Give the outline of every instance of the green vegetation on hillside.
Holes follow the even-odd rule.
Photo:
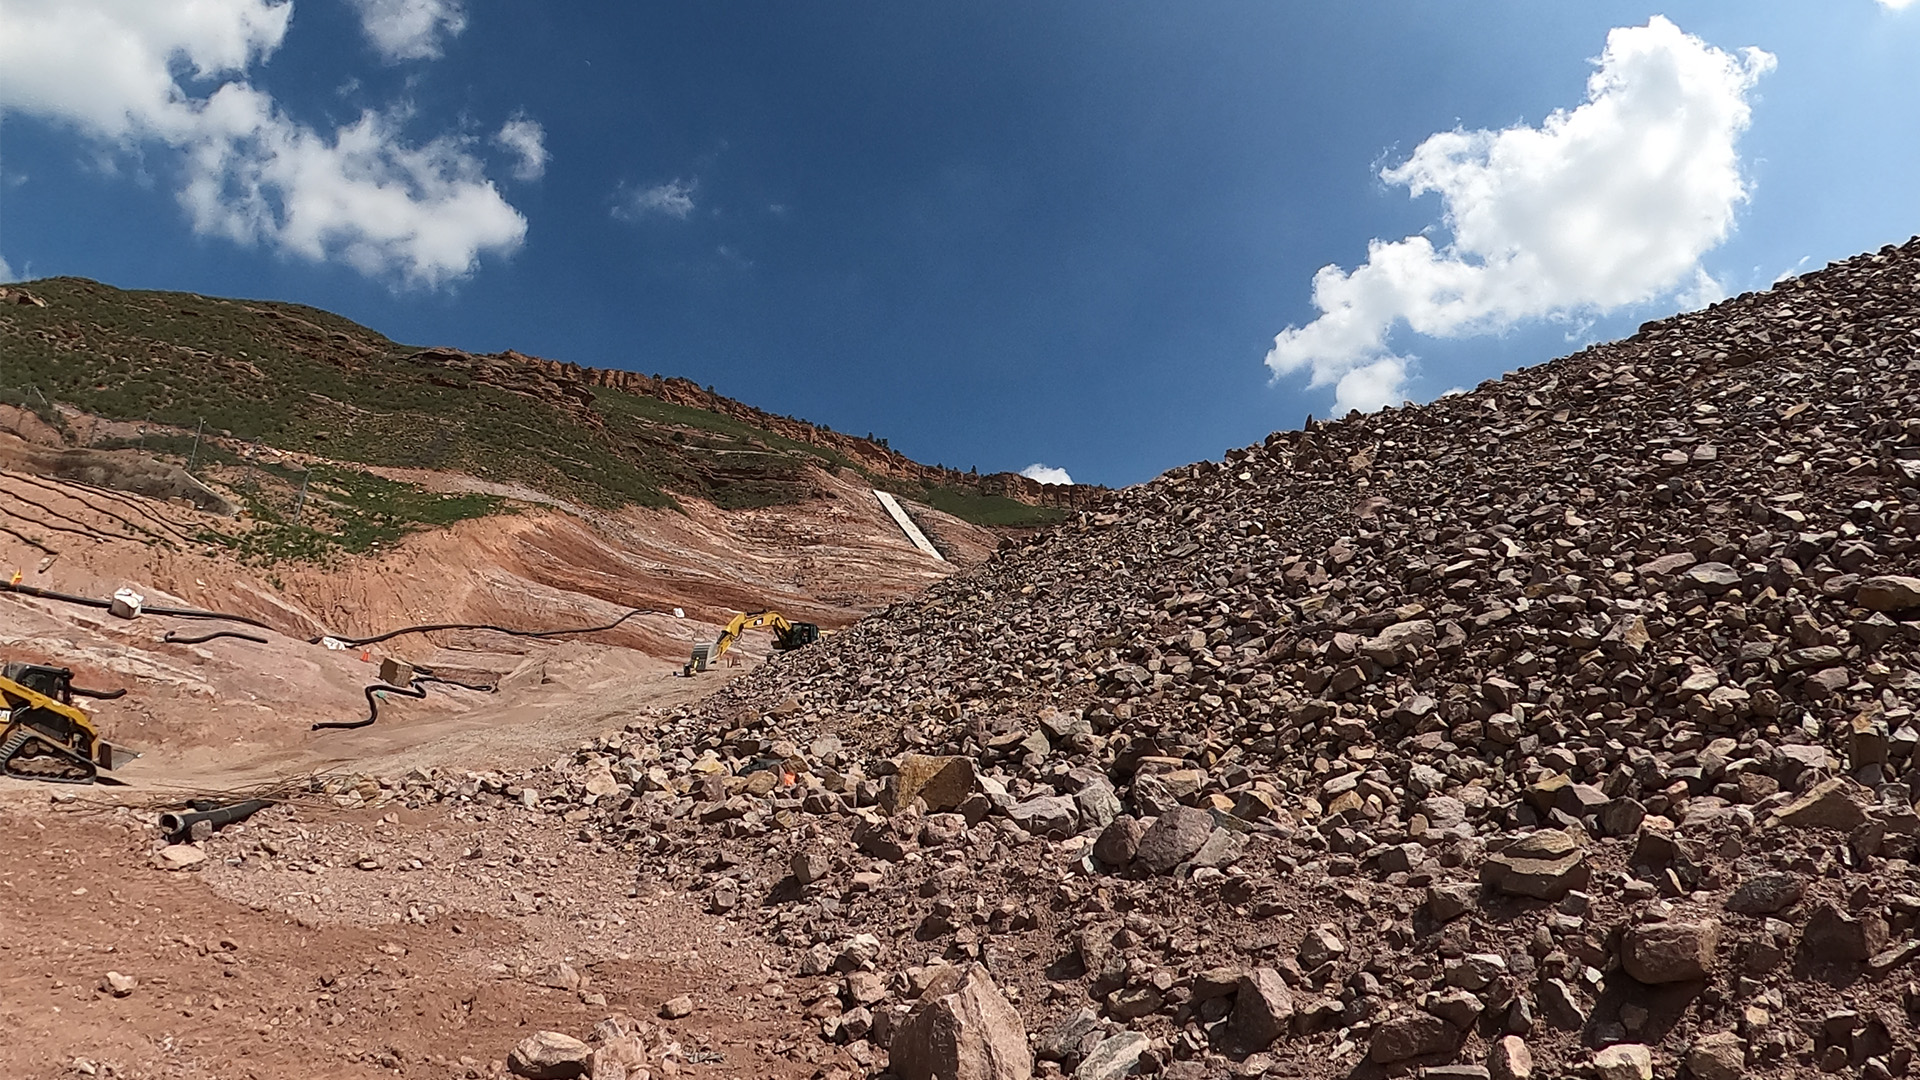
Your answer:
[[[320,464],[310,469],[273,461],[250,459],[204,439],[196,449],[192,436],[159,435],[101,444],[106,450],[132,444],[158,456],[196,464],[195,474],[233,493],[245,512],[235,527],[205,530],[195,538],[206,544],[226,548],[260,565],[285,560],[318,561],[338,553],[364,554],[395,543],[411,532],[511,510],[499,497],[471,493],[443,494],[360,470]]]
[[[596,388],[591,404],[549,401],[482,382],[457,369],[409,360],[417,351],[334,314],[297,304],[228,300],[181,293],[121,290],[82,279],[54,278],[30,284],[49,305],[0,307],[0,400],[51,417],[50,403],[64,403],[106,418],[193,430],[203,422],[209,435],[367,465],[461,470],[486,479],[516,482],[595,506],[673,507],[675,491],[731,509],[787,504],[809,497],[808,466],[854,468],[844,456],[719,414],[617,391]],[[1028,525],[1057,520],[1060,512],[970,492],[881,482],[895,492],[984,525]]]

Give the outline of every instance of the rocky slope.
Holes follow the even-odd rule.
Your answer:
[[[680,883],[788,951],[796,973],[817,977],[808,1015],[874,1067],[934,964],[981,961],[1021,1011],[1044,1070],[1201,1076],[1571,1076],[1904,1075],[1920,1011],[1913,790],[1920,533],[1920,240],[1848,261],[1431,404],[1292,431],[1112,496],[1070,524],[733,683],[707,704],[636,722],[542,774],[486,783],[418,776],[407,798],[517,802],[582,824],[581,838],[639,854],[642,879]]]

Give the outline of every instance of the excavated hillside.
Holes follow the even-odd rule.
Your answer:
[[[597,849],[638,855],[640,881],[673,884],[777,947],[822,1033],[874,1070],[934,964],[980,961],[1019,1009],[1045,1072],[1188,1076],[1677,1076],[1905,1075],[1920,1031],[1915,703],[1920,691],[1920,239],[1691,313],[1432,404],[1313,425],[1112,495],[1071,523],[733,682],[705,704],[672,710],[499,789],[443,775],[401,785],[405,799],[480,805],[513,793],[532,819],[560,813]]]

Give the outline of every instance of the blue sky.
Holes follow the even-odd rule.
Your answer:
[[[510,0],[0,0],[0,256],[15,276],[82,275],[118,285],[300,301],[340,312],[399,339],[685,376],[760,407],[887,439],[915,459],[992,471],[1045,463],[1085,482],[1124,485],[1347,406],[1423,399],[1629,331],[1641,321],[1920,233],[1920,8],[1872,0],[1668,4],[1099,2],[556,4]]]

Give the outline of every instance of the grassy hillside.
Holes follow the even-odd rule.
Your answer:
[[[675,494],[698,496],[728,509],[796,503],[809,495],[807,466],[854,467],[835,452],[787,438],[723,415],[613,390],[595,389],[585,403],[492,385],[461,371],[412,359],[419,351],[331,313],[296,304],[228,300],[181,293],[121,290],[83,279],[55,278],[29,284],[48,306],[0,306],[0,400],[50,414],[51,403],[65,403],[108,418],[206,430],[226,438],[371,465],[459,469],[491,480],[516,481],[595,506],[673,506]],[[981,524],[1023,526],[1055,520],[1061,512],[969,492],[880,482],[880,486]]]

